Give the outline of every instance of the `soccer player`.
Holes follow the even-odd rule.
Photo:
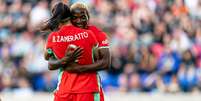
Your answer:
[[[43,28],[53,30],[58,29],[57,31],[53,31],[50,35],[49,33],[47,44],[46,46],[47,52],[46,50],[45,56],[49,63],[52,63],[51,65],[49,65],[49,69],[52,70],[59,69],[59,80],[57,88],[54,94],[54,101],[104,101],[102,100],[101,99],[100,92],[99,79],[96,72],[94,71],[88,72],[76,73],[68,72],[68,70],[64,70],[64,68],[62,67],[69,68],[65,66],[69,64],[69,63],[73,63],[72,61],[76,60],[74,63],[81,65],[88,65],[93,63],[93,50],[96,45],[97,45],[97,41],[93,33],[89,30],[81,29],[77,27],[70,25],[62,25],[62,23],[67,22],[67,21],[69,17],[68,6],[60,2],[60,3],[56,4],[53,9],[52,12],[52,16],[48,22],[47,26]],[[73,47],[74,49],[70,56],[69,56],[69,52],[71,52],[71,48],[67,48],[72,45],[74,45]],[[52,65],[54,63],[50,62],[53,60],[53,62],[58,62],[61,64],[56,66]],[[83,48],[83,50],[82,57],[79,57],[79,52],[80,54]],[[82,47],[80,48],[76,48],[76,46]],[[70,60],[68,61],[60,61],[62,60]],[[62,59],[66,57],[68,57],[67,59]],[[69,57],[73,58],[73,60],[70,58]]]
[[[105,33],[96,27],[97,26],[91,25],[89,23],[89,18],[90,18],[88,9],[86,5],[82,3],[78,2],[76,3],[75,3],[70,7],[71,15],[71,20],[70,18],[72,25],[73,25],[80,28],[89,30],[93,32],[96,37],[97,41],[98,41],[98,45],[96,57],[98,58],[98,61],[97,61],[91,65],[83,66],[68,66],[71,67],[66,69],[69,70],[76,72],[83,72],[96,71],[106,69],[109,67],[111,58],[110,57],[109,44],[106,33]]]
[[[85,4],[80,2],[76,2],[70,7],[71,15],[71,20],[70,18],[72,25],[73,25],[79,28],[85,29],[89,30],[93,32],[98,42],[98,46],[97,51],[94,52],[96,53],[95,55],[97,59],[98,60],[94,63],[90,65],[83,65],[79,66],[74,64],[65,69],[71,72],[75,72],[79,73],[84,72],[97,71],[107,69],[110,65],[111,61],[111,57],[109,49],[109,44],[106,33],[105,33],[96,27],[97,26],[91,25],[89,23],[89,17],[90,19],[88,8]],[[55,66],[60,65],[59,63],[53,62],[49,64]],[[69,2],[69,0],[62,0],[65,4]],[[72,55],[74,54],[69,54]],[[75,56],[74,57],[75,59]]]
[[[78,3],[74,3],[70,8],[71,14],[71,21],[72,25],[73,25],[80,28],[87,29],[93,32],[96,37],[96,38],[98,41],[98,46],[97,51],[98,49],[96,56],[99,59],[92,64],[90,65],[78,65],[72,64],[74,65],[68,65],[67,69],[66,67],[65,69],[70,72],[79,73],[95,71],[104,70],[102,69],[107,69],[110,65],[111,58],[109,48],[109,43],[107,37],[107,35],[102,31],[95,26],[91,25],[89,25],[89,21],[90,15],[89,17],[89,12],[86,5],[82,3],[76,2]],[[104,101],[104,94],[103,94],[101,86],[99,87],[100,89],[98,95],[100,98],[100,100],[98,99],[97,101]]]

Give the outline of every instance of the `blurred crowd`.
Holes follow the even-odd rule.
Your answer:
[[[112,58],[112,63],[109,70],[101,71],[99,73],[102,79],[102,86],[106,92],[114,91],[127,92],[162,92],[166,93],[189,92],[201,92],[201,0],[119,0],[70,0],[70,4],[79,1],[86,3],[89,7],[90,11],[90,22],[98,27],[107,33],[110,43]],[[48,33],[42,33],[38,30],[38,26],[41,25],[41,22],[50,17],[50,8],[57,0],[0,0],[0,92],[16,92],[17,94],[26,93],[31,93],[36,91],[51,92],[55,89],[57,82],[57,71],[49,71],[47,67],[47,61],[44,60],[43,56],[46,39]]]

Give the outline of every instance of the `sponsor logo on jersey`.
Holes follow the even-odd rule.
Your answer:
[[[109,42],[106,38],[106,40],[104,40],[103,39],[102,44],[109,44]]]

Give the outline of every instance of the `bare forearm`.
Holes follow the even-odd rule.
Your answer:
[[[98,61],[95,63],[88,65],[77,65],[72,68],[70,67],[66,67],[66,71],[67,71],[75,73],[91,72],[98,71],[106,69],[106,65],[105,67],[104,64],[105,62],[103,60],[99,60],[101,61]]]
[[[66,52],[65,56],[61,59],[56,59],[56,57],[51,50],[50,50],[49,54],[48,51],[46,51],[45,56],[44,54],[46,60],[48,61],[48,69],[51,70],[55,70],[62,67],[62,68],[65,67],[70,63],[71,63],[81,56],[82,52],[83,49],[79,47],[78,46],[75,50],[71,51],[70,52],[71,47],[68,47],[66,51]],[[50,53],[51,53],[53,54],[50,55]]]
[[[62,59],[58,60],[53,59],[49,59],[48,64],[48,69],[51,70],[55,70],[61,68],[59,67],[64,67],[65,65],[65,64],[61,62],[63,62]]]
[[[104,53],[99,53],[104,55],[102,55],[102,58],[98,59],[95,63],[88,65],[74,65],[71,67],[72,66],[66,67],[67,72],[68,71],[77,73],[88,72],[98,71],[102,70],[107,69],[110,67],[111,59],[111,57],[108,49],[104,49],[104,52],[103,50],[101,51],[105,53],[103,54]]]

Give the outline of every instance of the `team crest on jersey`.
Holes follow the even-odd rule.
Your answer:
[[[87,39],[89,35],[88,34],[87,32],[82,32],[84,33],[80,33],[73,35],[61,36],[59,35],[53,36],[52,42],[68,42],[80,40],[85,39]]]

